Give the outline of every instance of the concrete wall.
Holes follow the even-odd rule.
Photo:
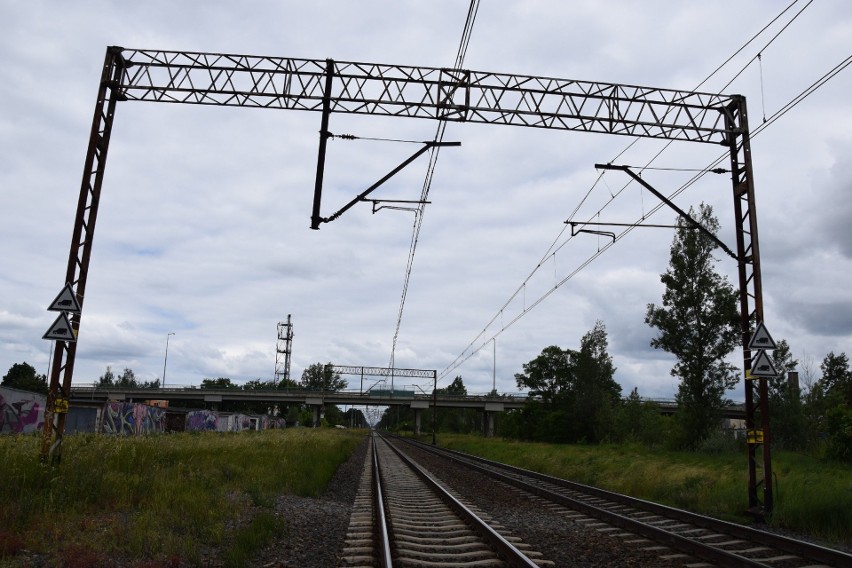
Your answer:
[[[99,416],[102,409],[94,407],[75,407],[73,406],[69,408],[69,412],[66,417],[65,428],[64,432],[67,434],[73,433],[84,432],[92,433],[97,432],[97,427],[99,420]]]

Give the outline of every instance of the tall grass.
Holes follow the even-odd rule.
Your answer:
[[[747,460],[744,452],[679,452],[649,449],[640,445],[563,445],[519,442],[462,435],[447,435],[437,437],[441,445],[552,475],[736,522],[750,522],[745,513],[747,506]],[[852,544],[852,470],[844,465],[790,452],[774,452],[773,469],[776,479],[774,511],[768,521],[773,526],[797,532],[831,544]]]
[[[48,565],[74,564],[91,567],[108,558],[120,558],[149,567],[174,564],[177,559],[190,564],[203,564],[206,556],[228,550],[228,565],[239,566],[259,546],[258,535],[269,535],[281,528],[270,512],[278,494],[319,495],[340,465],[363,439],[363,433],[339,430],[290,429],[239,433],[190,433],[149,437],[113,437],[83,434],[65,437],[62,464],[56,467],[41,464],[38,459],[40,438],[32,436],[0,436],[0,558],[13,563],[13,555],[24,549],[43,558]],[[255,522],[254,531],[243,532]]]

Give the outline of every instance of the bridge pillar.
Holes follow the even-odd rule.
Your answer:
[[[410,405],[410,407],[414,412],[414,435],[418,437],[421,433],[422,415],[422,411],[429,408],[429,400],[413,400]]]
[[[494,420],[495,412],[487,411],[485,413],[486,421],[485,436],[489,438],[494,437]]]
[[[306,397],[305,404],[311,407],[313,412],[312,425],[313,428],[316,428],[320,426],[321,414],[324,402],[322,397]]]
[[[486,420],[485,429],[485,437],[494,437],[494,417],[496,413],[505,411],[505,406],[503,402],[485,402],[484,412]]]

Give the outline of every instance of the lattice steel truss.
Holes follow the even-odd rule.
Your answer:
[[[331,99],[331,112],[385,115],[583,131],[692,141],[725,143],[727,129],[723,110],[734,100],[730,96],[635,86],[463,70],[322,60],[149,50],[125,50],[119,53],[124,67],[119,88],[126,100],[322,111],[324,100]],[[330,92],[325,91],[328,79],[332,78]]]
[[[409,378],[423,378],[434,379],[436,374],[436,370],[407,369],[401,368],[368,367],[362,366],[351,366],[331,365],[332,373],[368,376],[394,377]]]
[[[745,371],[750,369],[751,356],[748,346],[754,323],[763,320],[762,294],[754,188],[745,97],[625,85],[452,69],[225,54],[107,48],[84,171],[66,279],[73,286],[81,307],[84,302],[87,271],[116,102],[132,100],[189,104],[250,107],[321,112],[320,155],[311,221],[313,229],[326,220],[320,215],[322,164],[331,113],[369,114],[578,131],[716,144],[730,148],[736,223]],[[765,378],[755,387],[753,380],[746,380],[746,401],[749,430],[762,430],[762,441],[749,445],[749,507],[758,512],[772,510],[770,439]],[[52,370],[42,455],[60,459],[64,414],[54,420],[53,405],[58,395],[69,393],[77,343],[57,342]],[[756,456],[759,447],[763,448],[762,473]],[[75,331],[79,330],[80,314],[71,320]],[[763,501],[758,497],[762,485]]]
[[[277,330],[275,368],[274,378],[276,385],[280,385],[282,381],[290,380],[292,347],[292,343],[294,335],[293,330],[293,325],[291,319],[291,314],[288,314],[287,321],[277,323]]]

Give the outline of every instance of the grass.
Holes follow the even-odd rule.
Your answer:
[[[277,495],[284,493],[318,497],[336,471],[363,439],[364,431],[289,429],[238,433],[190,433],[162,436],[124,438],[84,434],[65,437],[62,465],[55,467],[39,464],[39,436],[0,436],[0,459],[3,481],[0,486],[0,566],[14,566],[24,551],[49,565],[96,566],[107,560],[124,559],[123,565],[149,568],[203,564],[212,555],[224,558],[227,566],[242,566],[270,539],[283,530],[283,522],[271,511]]]
[[[527,443],[470,436],[445,434],[437,438],[440,445],[575,481],[736,522],[747,523],[747,463],[745,453],[730,452],[709,454],[648,449],[640,445],[606,445],[594,446]],[[768,520],[770,525],[806,535],[829,544],[852,545],[852,470],[846,465],[820,460],[806,455],[787,452],[775,452],[773,456],[773,471],[776,478],[774,512]]]
[[[275,516],[273,506],[278,495],[288,493],[311,497],[320,495],[338,468],[364,438],[363,430],[297,429],[234,433],[192,433],[125,439],[100,435],[67,435],[60,467],[43,466],[38,459],[41,438],[33,436],[0,436],[0,567],[23,566],[36,559],[41,565],[87,568],[111,562],[138,568],[164,568],[207,565],[212,557],[221,558],[228,567],[246,566],[261,548],[286,531],[286,520]],[[746,522],[746,455],[734,452],[697,453],[650,450],[638,445],[587,446],[528,443],[447,434],[437,437],[442,445],[566,478],[739,522]],[[852,473],[848,467],[799,454],[776,452],[772,459],[777,480],[776,505],[770,524],[809,535],[830,544],[852,543]]]

